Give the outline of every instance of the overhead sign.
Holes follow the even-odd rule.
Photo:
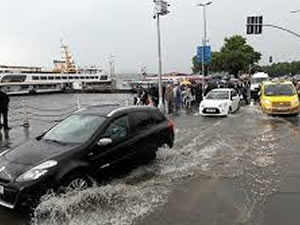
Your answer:
[[[202,59],[204,55],[204,62],[205,64],[209,64],[211,61],[211,46],[204,46],[206,47],[201,46],[199,47],[197,47],[197,60],[199,63],[203,61]]]

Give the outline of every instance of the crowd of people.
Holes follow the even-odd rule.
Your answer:
[[[166,107],[166,110],[169,114],[176,113],[183,109],[189,111],[197,110],[204,96],[205,96],[212,90],[218,88],[231,88],[236,89],[238,93],[242,96],[246,104],[250,104],[250,80],[246,78],[240,79],[211,79],[206,82],[205,89],[201,82],[195,82],[185,81],[181,83],[170,83],[166,85],[163,85],[163,103]],[[134,98],[134,105],[146,105],[153,106],[157,107],[159,102],[159,91],[157,85],[152,84],[151,89],[145,89],[139,85],[137,88],[137,94]]]

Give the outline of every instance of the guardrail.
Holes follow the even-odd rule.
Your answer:
[[[42,108],[28,104],[24,99],[21,105],[11,105],[9,108],[9,124],[14,124],[14,126],[21,126],[25,128],[29,128],[31,123],[37,122],[48,123],[50,124],[59,122],[65,118],[71,115],[77,111],[81,109],[93,105],[82,104],[81,100],[82,99],[78,98],[76,103],[72,104],[59,108]],[[131,100],[127,99],[119,103],[121,104],[126,106],[130,105]]]

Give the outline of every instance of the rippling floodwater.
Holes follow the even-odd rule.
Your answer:
[[[271,118],[261,114],[257,107],[242,108],[240,112],[227,118],[204,118],[190,114],[183,113],[179,116],[174,118],[176,125],[176,142],[173,149],[160,148],[157,157],[153,162],[135,169],[121,178],[115,179],[108,184],[91,188],[85,191],[70,194],[66,196],[47,196],[37,209],[31,221],[31,225],[48,225],[53,224],[80,225],[84,224],[91,225],[127,225],[137,223],[143,218],[168,202],[169,195],[178,186],[200,176],[204,176],[213,179],[231,179],[234,189],[241,193],[237,199],[232,199],[235,210],[239,213],[237,218],[232,218],[232,224],[246,224],[251,222],[255,213],[255,208],[262,203],[271,195],[276,192],[285,169],[288,158],[284,153],[289,153],[293,151],[293,146],[287,152],[284,145],[278,141],[295,134],[295,127],[280,118]],[[3,137],[1,149],[14,146],[25,141],[30,137],[34,137],[80,106],[98,104],[102,102],[117,102],[123,104],[132,99],[132,95],[106,95],[100,94],[56,95],[12,98],[10,123],[13,128],[7,139]],[[26,109],[29,113],[30,128],[26,129],[19,127],[23,123],[21,102],[26,100]],[[18,223],[12,222],[8,225]]]

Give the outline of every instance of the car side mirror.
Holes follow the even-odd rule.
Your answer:
[[[108,138],[103,138],[99,140],[97,144],[99,145],[97,146],[106,146],[112,144],[112,139]]]

